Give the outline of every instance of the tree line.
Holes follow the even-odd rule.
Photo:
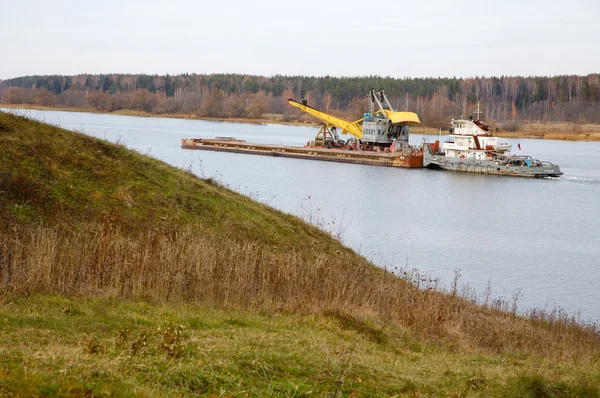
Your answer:
[[[600,74],[539,77],[506,76],[498,77],[450,78],[396,78],[376,76],[346,77],[273,76],[269,77],[237,74],[192,74],[170,75],[124,74],[96,75],[84,74],[73,76],[26,76],[0,81],[0,96],[3,103],[17,104],[22,103],[50,106],[79,107],[92,107],[101,111],[112,111],[130,109],[154,113],[190,113],[205,117],[263,118],[267,113],[279,115],[286,120],[297,119],[302,116],[286,104],[288,98],[306,98],[311,106],[351,118],[359,118],[366,109],[365,96],[371,88],[384,89],[396,109],[416,112],[425,124],[435,127],[447,126],[450,117],[468,116],[472,112],[474,104],[479,101],[487,119],[500,122],[517,121],[600,123]]]

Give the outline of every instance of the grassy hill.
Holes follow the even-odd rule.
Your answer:
[[[296,395],[521,396],[600,396],[600,335],[595,325],[584,325],[561,311],[532,311],[524,318],[510,312],[510,303],[495,299],[479,305],[467,288],[445,293],[412,274],[397,275],[377,268],[331,237],[301,221],[193,175],[119,146],[13,115],[0,113],[0,395],[90,396],[95,395]]]

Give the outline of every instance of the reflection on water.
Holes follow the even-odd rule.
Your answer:
[[[29,116],[104,139],[116,141],[181,168],[189,168],[198,175],[217,178],[231,188],[258,198],[281,210],[298,215],[305,215],[307,204],[327,222],[333,220],[347,226],[343,239],[346,244],[381,265],[417,268],[422,272],[440,278],[448,285],[459,268],[463,280],[482,292],[490,279],[494,294],[510,298],[515,289],[521,289],[524,306],[560,306],[571,311],[581,310],[583,317],[600,320],[600,290],[596,286],[600,278],[600,207],[600,143],[568,142],[513,139],[513,148],[520,142],[524,154],[559,164],[565,176],[552,180],[542,180],[460,174],[441,171],[398,169],[282,158],[180,149],[181,138],[228,136],[255,142],[301,146],[316,134],[316,128],[273,125],[256,125],[188,120],[42,111],[24,111]],[[418,145],[424,136],[412,135],[411,142]],[[424,137],[431,141],[439,137]]]

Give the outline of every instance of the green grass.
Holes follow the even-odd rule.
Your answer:
[[[600,368],[596,362],[554,363],[528,355],[488,355],[461,352],[420,340],[406,331],[375,324],[369,326],[332,314],[328,316],[312,316],[252,311],[223,311],[190,304],[159,304],[122,300],[92,299],[68,299],[55,296],[37,296],[11,300],[0,305],[0,395],[23,396],[100,396],[104,395],[171,396],[188,396],[198,394],[236,396],[342,396],[506,396],[557,397],[570,396],[599,397]],[[377,330],[377,339],[366,328]]]
[[[20,223],[44,223],[49,224],[66,223],[73,227],[83,222],[109,220],[118,224],[122,229],[138,231],[153,225],[175,230],[183,225],[195,227],[200,232],[230,240],[277,247],[281,250],[309,248],[328,249],[345,250],[342,246],[326,234],[289,215],[284,214],[217,185],[211,180],[203,180],[185,171],[111,143],[13,115],[0,112],[0,177],[2,192],[0,199],[0,211]]]

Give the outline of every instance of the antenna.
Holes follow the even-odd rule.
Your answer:
[[[478,105],[477,110],[472,113],[478,114],[477,115],[477,120],[480,120],[480,117],[479,117],[481,113],[482,113],[484,112],[480,110],[480,105],[478,100]]]

